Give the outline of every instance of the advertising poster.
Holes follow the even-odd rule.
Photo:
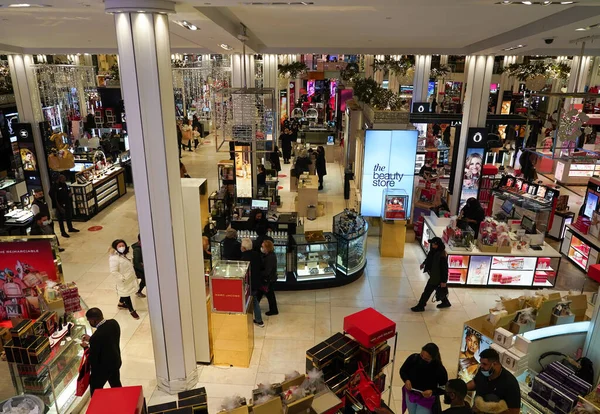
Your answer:
[[[409,219],[412,205],[413,189],[414,180],[418,131],[414,130],[367,130],[365,134],[365,144],[362,187],[361,215],[369,217],[382,217],[383,195],[385,189],[396,190],[403,190],[408,195],[405,207],[407,220]]]
[[[459,211],[465,205],[467,200],[472,197],[477,198],[478,191],[483,162],[483,156],[484,150],[479,148],[468,148],[466,155],[465,166],[463,174],[463,181]]]
[[[465,326],[462,340],[461,349],[459,356],[458,377],[467,383],[473,379],[478,370],[480,361],[479,355],[483,351],[489,348],[493,341],[470,327]]]
[[[14,317],[32,317],[39,309],[35,287],[44,283],[48,280],[58,281],[59,277],[56,269],[51,242],[47,240],[33,240],[25,242],[0,242],[0,321]]]
[[[471,256],[471,261],[469,266],[468,277],[468,283],[475,285],[486,285],[488,280],[489,271],[490,271],[492,257],[488,256]]]
[[[27,142],[28,143],[21,142],[20,144],[19,142],[21,160],[22,160],[23,169],[28,172],[38,172],[38,166],[36,157],[35,152],[34,144]]]

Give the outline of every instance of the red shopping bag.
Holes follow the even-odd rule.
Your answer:
[[[375,409],[381,407],[381,392],[366,373],[361,363],[359,363],[359,369],[351,377],[349,381],[348,390],[351,395],[355,397],[360,396],[364,403],[371,412],[375,411]]]
[[[89,348],[86,348],[80,363],[79,371],[79,375],[77,379],[76,396],[80,397],[84,395],[90,383],[90,365],[88,360]]]

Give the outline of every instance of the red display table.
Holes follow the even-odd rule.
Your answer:
[[[144,398],[142,386],[130,386],[128,387],[99,389],[95,391],[88,408],[85,414],[145,414]]]

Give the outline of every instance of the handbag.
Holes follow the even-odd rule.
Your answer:
[[[440,302],[444,300],[448,296],[449,292],[448,288],[446,287],[437,286],[435,292],[432,302]]]
[[[348,388],[349,393],[354,397],[360,396],[360,398],[371,412],[372,412],[381,406],[381,392],[366,373],[361,362],[358,362],[358,369],[350,378]]]
[[[89,348],[86,348],[80,363],[79,372],[78,379],[77,377],[76,391],[75,396],[80,397],[84,395],[90,383],[90,376],[91,372],[90,365],[88,360],[89,352]]]

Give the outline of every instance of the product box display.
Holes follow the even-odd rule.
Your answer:
[[[498,328],[495,330],[494,337],[494,343],[495,343],[507,349],[511,347],[513,342],[514,334],[511,332],[503,328]]]
[[[386,317],[372,308],[368,308],[364,310],[344,317],[344,331],[355,338],[360,344],[367,348],[371,348],[394,336],[396,329],[396,324]]]
[[[408,202],[409,202],[409,197],[405,190],[396,190],[387,188],[383,191],[382,214],[382,219],[387,220],[407,220],[410,214]]]

